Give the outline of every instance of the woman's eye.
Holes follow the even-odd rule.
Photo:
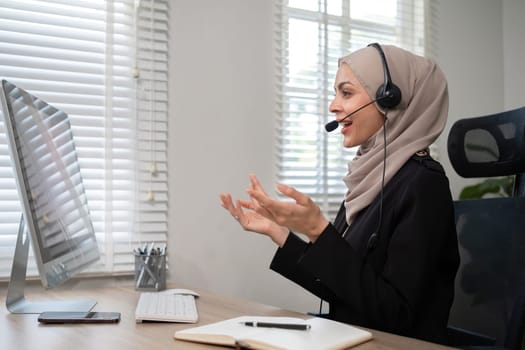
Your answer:
[[[343,89],[342,94],[342,95],[346,97],[351,95],[351,92],[347,91],[344,91]]]

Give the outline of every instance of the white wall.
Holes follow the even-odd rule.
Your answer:
[[[255,172],[269,191],[274,188],[274,118],[272,48],[272,0],[175,0],[171,2],[170,111],[169,137],[170,163],[169,257],[171,280],[186,285],[301,311],[317,310],[318,299],[268,269],[275,248],[267,238],[243,231],[220,206],[219,193],[229,191],[236,197],[244,196],[248,173]],[[450,97],[450,124],[460,118],[497,112],[508,106],[525,105],[525,94],[520,90],[525,72],[522,43],[525,27],[521,22],[524,0],[438,0],[438,41],[437,60],[448,76]],[[456,176],[447,161],[445,137],[439,140],[441,159],[445,164],[456,194],[466,181]]]
[[[449,118],[446,129],[438,141],[441,156],[440,160],[444,165],[450,180],[453,194],[456,199],[464,185],[479,181],[479,179],[465,179],[456,174],[450,164],[446,150],[446,137],[451,126],[457,119],[486,115],[514,108],[525,106],[525,93],[522,85],[525,80],[525,47],[523,39],[525,35],[525,25],[522,20],[525,10],[525,0],[437,0],[438,17],[436,35],[438,39],[436,59],[447,76],[449,84],[450,103]]]
[[[169,255],[171,280],[192,286],[258,301],[304,310],[312,309],[318,303],[310,304],[312,297],[268,269],[275,247],[264,237],[243,231],[225,210],[220,207],[219,193],[230,192],[236,197],[244,197],[248,182],[247,173],[256,173],[269,191],[274,187],[274,117],[272,43],[272,1],[244,0],[192,0],[171,2],[171,28],[170,127],[169,132],[170,166]]]
[[[525,0],[503,0],[503,40],[505,92],[504,101],[505,109],[513,109],[525,106],[525,54],[525,25],[524,21],[525,11]]]
[[[455,173],[449,162],[446,144],[448,133],[452,124],[459,119],[484,115],[501,111],[504,107],[503,50],[502,38],[503,34],[502,17],[502,0],[437,0],[437,18],[436,27],[437,47],[435,59],[441,66],[447,77],[449,85],[450,106],[448,123],[438,142],[440,158],[450,180],[453,196],[457,198],[462,188],[467,184],[479,181],[475,179],[464,179]]]

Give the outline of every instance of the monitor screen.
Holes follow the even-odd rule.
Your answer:
[[[52,288],[62,283],[100,258],[93,225],[91,221],[69,118],[67,114],[9,82],[2,80],[2,99],[7,132],[22,208],[26,229],[30,236],[41,280],[45,288]]]

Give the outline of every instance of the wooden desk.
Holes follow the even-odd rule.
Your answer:
[[[43,325],[38,323],[36,314],[17,315],[9,313],[5,306],[7,284],[0,285],[0,349],[13,350],[39,349],[70,350],[94,349],[99,350],[135,349],[146,350],[169,349],[186,349],[190,350],[209,349],[221,349],[221,347],[178,341],[173,338],[175,331],[197,325],[193,324],[155,323],[135,323],[134,312],[139,294],[134,291],[132,280],[85,279],[71,282],[57,290],[44,291],[39,284],[33,283],[26,289],[26,296],[29,300],[75,298],[93,298],[98,302],[93,311],[117,311],[122,313],[121,321],[116,324],[91,324]],[[220,296],[198,290],[201,295],[196,301],[199,314],[199,326],[229,318],[245,315],[286,316],[305,317],[305,315],[254,302],[242,301],[230,297]],[[430,343],[377,331],[371,330],[374,336],[373,340],[353,348],[357,350],[423,349],[436,350],[449,348]]]

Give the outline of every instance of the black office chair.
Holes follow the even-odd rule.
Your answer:
[[[456,222],[461,262],[456,280],[455,297],[449,320],[450,345],[467,349],[507,349],[516,350],[524,348],[525,304],[525,107],[482,117],[459,120],[452,126],[448,140],[448,151],[451,162],[457,173],[464,177],[492,177],[510,176],[514,178],[514,188],[512,197],[500,198],[486,198],[455,201]]]

